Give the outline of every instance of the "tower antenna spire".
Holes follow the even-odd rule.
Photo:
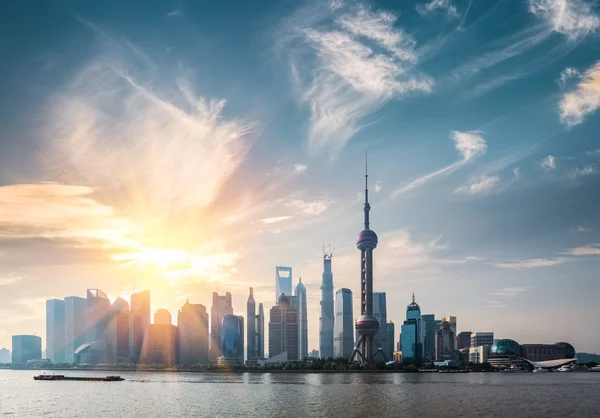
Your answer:
[[[368,200],[368,156],[366,152],[365,155],[365,193],[364,214],[364,227],[367,231],[369,228],[369,216],[370,206]]]

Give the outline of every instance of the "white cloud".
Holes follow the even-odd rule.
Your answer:
[[[382,187],[382,186],[381,182],[377,182],[375,185],[375,193],[379,193],[381,191]]]
[[[517,286],[515,287],[505,287],[488,293],[488,296],[497,297],[508,297],[517,296],[534,288],[531,286]]]
[[[424,185],[429,182],[439,177],[449,175],[470,161],[481,155],[485,154],[487,148],[487,144],[480,131],[473,130],[464,132],[458,131],[452,131],[450,137],[454,142],[456,150],[461,154],[462,159],[442,168],[414,180],[402,187],[396,190],[392,193],[392,197],[396,197],[399,195]]]
[[[555,157],[551,155],[549,155],[543,159],[541,163],[541,165],[544,169],[548,170],[552,170],[556,168],[556,164]]]
[[[520,178],[520,169],[519,167],[515,167],[513,170],[513,176],[515,181],[518,181]]]
[[[23,279],[21,276],[9,275],[4,277],[0,277],[0,287],[13,285],[22,280]]]
[[[560,100],[559,107],[560,119],[562,123],[572,126],[582,123],[587,116],[594,114],[596,110],[600,107],[600,61],[599,61],[585,71],[575,89],[564,94]]]
[[[561,72],[559,81],[559,85],[563,88],[565,87],[567,81],[572,78],[578,77],[580,74],[580,72],[574,68],[568,67]]]
[[[598,172],[597,168],[596,167],[592,165],[582,167],[578,167],[570,171],[568,175],[569,178],[574,179],[579,177],[583,177],[597,174]]]
[[[330,205],[334,203],[332,200],[324,199],[317,200],[313,201],[308,201],[301,199],[292,199],[284,203],[286,207],[294,207],[299,209],[303,214],[316,216],[327,210]]]
[[[585,0],[529,0],[529,11],[542,19],[555,31],[564,35],[570,40],[576,40],[586,36],[589,33],[596,31],[600,26],[600,18],[594,13],[592,3]]]
[[[444,10],[448,15],[450,17],[454,18],[459,16],[458,10],[451,0],[433,0],[428,3],[417,5],[417,10],[421,15],[425,15],[430,13],[436,10]]]
[[[279,216],[277,217],[272,217],[260,219],[259,222],[265,224],[272,224],[284,221],[293,218],[293,216]]]
[[[303,91],[299,98],[310,106],[309,146],[314,153],[326,147],[335,152],[344,146],[348,140],[362,128],[364,118],[379,109],[394,98],[401,98],[412,92],[430,92],[433,83],[430,79],[417,73],[415,66],[417,59],[414,50],[415,41],[395,25],[397,17],[391,13],[378,11],[359,6],[348,12],[340,13],[335,20],[335,29],[324,30],[311,27],[300,29],[304,46],[308,43],[317,62],[313,68],[307,68],[306,54],[301,54],[302,60],[292,56],[292,71],[298,90]],[[379,45],[377,49],[372,47],[373,42]],[[303,75],[308,79],[306,83],[302,81]]]
[[[455,189],[455,193],[460,194],[471,194],[469,195],[484,193],[489,191],[495,187],[498,183],[500,179],[498,176],[492,176],[482,175],[473,178],[466,184],[459,187]]]
[[[168,13],[167,12],[167,17],[173,17],[180,16],[182,14],[182,10],[178,9],[176,9],[172,11]]]
[[[294,164],[293,168],[296,173],[303,173],[307,170],[307,166],[303,164]]]
[[[569,250],[566,254],[569,254],[575,256],[599,255],[600,255],[600,244],[591,244],[586,246],[574,248]]]
[[[499,268],[516,269],[516,270],[527,269],[552,266],[564,263],[569,260],[564,257],[557,257],[555,258],[540,258],[526,259],[510,262],[501,263],[497,263],[495,266]]]

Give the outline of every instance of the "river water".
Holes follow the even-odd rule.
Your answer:
[[[0,370],[0,417],[187,417],[305,417],[309,416],[370,417],[562,417],[600,417],[600,373],[484,373],[450,374],[425,373],[417,374],[252,374],[121,372],[124,382],[73,382],[65,381],[45,382],[32,380],[37,371]],[[107,376],[107,372],[69,372],[65,375]]]

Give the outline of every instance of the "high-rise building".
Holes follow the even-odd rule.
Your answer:
[[[231,293],[227,292],[224,296],[219,296],[217,292],[213,292],[213,299],[211,309],[211,314],[210,318],[211,322],[211,336],[210,357],[211,361],[216,362],[221,355],[220,348],[222,321],[226,315],[233,315],[232,298]]]
[[[264,350],[265,345],[264,341],[265,337],[264,324],[264,312],[263,303],[259,303],[258,314],[256,318],[257,342],[257,355],[259,359],[263,360],[265,357],[265,348]]]
[[[435,334],[438,328],[440,321],[435,319],[435,314],[424,314],[421,316],[422,324],[423,354],[423,360],[434,361],[436,357],[435,340]]]
[[[324,251],[323,258],[324,268],[322,276],[320,310],[320,315],[319,350],[321,358],[329,358],[334,356],[334,323],[335,319],[334,315],[333,284],[332,261],[333,253]]]
[[[471,334],[473,334],[469,331],[463,331],[458,334],[457,341],[457,347],[460,351],[460,349],[469,348],[471,347]]]
[[[75,363],[76,361],[75,351],[86,342],[86,324],[87,302],[85,298],[73,296],[64,298],[65,316],[65,362],[71,364]]]
[[[12,337],[12,365],[25,365],[30,360],[38,360],[42,358],[42,342],[41,337],[33,335],[16,335]]]
[[[319,358],[319,350],[315,349],[312,349],[309,354],[309,358],[315,359]]]
[[[354,331],[353,310],[352,291],[346,288],[342,288],[336,291],[335,306],[335,312],[336,312],[334,328],[334,357],[350,358],[352,354],[354,346]]]
[[[444,316],[442,320],[447,322],[450,324],[450,328],[454,334],[455,338],[456,338],[458,334],[457,331],[457,320],[456,316]]]
[[[287,296],[292,296],[292,268],[288,267],[276,266],[276,304],[281,294],[285,294]]]
[[[110,316],[111,304],[107,295],[102,291],[98,289],[88,289],[86,301],[86,344],[90,345],[81,354],[80,362],[85,363],[89,363],[93,364],[104,363],[108,362],[108,328]]]
[[[298,305],[296,309],[298,316],[298,333],[299,331],[298,342],[299,345],[298,350],[299,359],[305,359],[308,355],[308,331],[307,308],[307,301],[306,288],[302,283],[300,278],[293,295],[296,297]]]
[[[151,314],[150,309],[150,290],[144,290],[131,295],[130,332],[130,349],[132,362],[136,363],[140,361],[141,352],[146,336],[147,330],[150,324],[150,318]]]
[[[387,315],[386,292],[373,292],[373,316],[379,321],[379,328],[374,338],[375,347],[382,350],[385,355],[387,361],[391,360],[393,352],[389,350],[387,323]]]
[[[435,339],[436,357],[436,361],[454,360],[455,340],[455,336],[450,322],[443,320],[439,326],[438,330],[436,332]]]
[[[190,304],[187,299],[186,302],[178,312],[177,321],[179,344],[179,364],[190,365],[203,364],[207,364],[209,359],[209,317],[205,306],[200,304]]]
[[[486,363],[488,360],[491,345],[481,345],[483,346],[471,347],[469,349],[469,362],[477,364],[478,363]]]
[[[51,299],[46,301],[46,356],[52,363],[56,364],[65,363],[65,305],[63,300],[57,299]]]
[[[388,341],[388,350],[391,354],[389,358],[387,359],[392,360],[393,354],[395,350],[395,326],[394,322],[390,321],[387,323]]]
[[[378,243],[378,238],[376,233],[370,229],[369,213],[371,208],[368,199],[368,175],[367,168],[365,165],[365,201],[363,210],[364,214],[364,228],[359,234],[357,238],[357,247],[361,253],[361,266],[360,270],[361,282],[361,308],[360,306],[361,315],[356,322],[356,330],[358,335],[358,339],[351,358],[353,361],[357,355],[363,364],[369,363],[374,360],[380,350],[375,351],[374,342],[374,337],[377,333],[380,327],[379,321],[373,315],[373,252]]]
[[[257,328],[256,313],[256,308],[255,301],[253,295],[253,289],[254,288],[250,287],[248,300],[247,301],[247,333],[246,331],[247,339],[247,350],[246,357],[249,364],[253,364],[258,358],[258,352],[257,348],[258,342]]]
[[[111,307],[110,317],[108,329],[108,340],[109,362],[128,362],[131,356],[130,349],[130,314],[129,303],[119,296],[114,302]]]
[[[142,362],[148,364],[160,364],[166,367],[170,367],[177,363],[178,344],[177,331],[177,327],[172,325],[170,313],[165,309],[159,309],[154,316],[154,323],[148,326],[146,336],[142,350]]]
[[[406,319],[401,328],[402,361],[406,363],[420,364],[422,362],[423,348],[423,337],[422,333],[423,329],[422,322],[421,313],[419,305],[415,301],[414,293],[413,295],[412,302],[407,306]]]
[[[244,319],[242,316],[230,315],[225,315],[222,320],[220,349],[221,355],[218,359],[218,364],[232,366],[244,364]]]
[[[10,364],[12,361],[11,356],[11,352],[10,350],[6,348],[2,348],[1,350],[0,348],[0,364]]]
[[[471,334],[471,342],[470,346],[474,348],[475,347],[486,345],[490,345],[491,346],[494,342],[494,333],[492,332],[475,332]]]
[[[294,361],[298,359],[298,315],[296,310],[292,308],[289,298],[285,294],[279,297],[278,303],[270,309],[269,334],[268,342],[269,348],[269,357],[271,358],[282,353],[287,352],[287,360]]]
[[[398,335],[398,340],[396,348],[396,351],[401,352],[402,350],[402,335],[400,332]]]

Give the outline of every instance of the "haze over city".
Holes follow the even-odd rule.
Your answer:
[[[0,53],[7,65],[0,69],[0,347],[10,347],[12,334],[45,335],[46,299],[85,295],[87,288],[103,289],[112,301],[142,289],[151,289],[152,312],[164,307],[174,314],[187,300],[210,307],[213,291],[232,293],[234,314],[245,315],[249,286],[268,311],[275,301],[275,266],[291,266],[294,288],[300,277],[308,292],[308,350],[319,348],[319,303],[324,249],[331,243],[334,289],[353,289],[355,318],[360,317],[359,256],[355,238],[363,227],[364,158],[368,152],[372,227],[380,237],[374,256],[374,290],[387,293],[387,317],[399,328],[414,292],[423,313],[457,316],[459,331],[493,331],[496,337],[539,343],[570,342],[581,352],[599,352],[600,336],[594,331],[600,291],[600,141],[600,76],[599,7],[591,0],[478,1],[456,0],[363,2],[334,0],[330,2],[191,2],[144,2],[144,8],[121,2],[7,2],[0,4]]]

